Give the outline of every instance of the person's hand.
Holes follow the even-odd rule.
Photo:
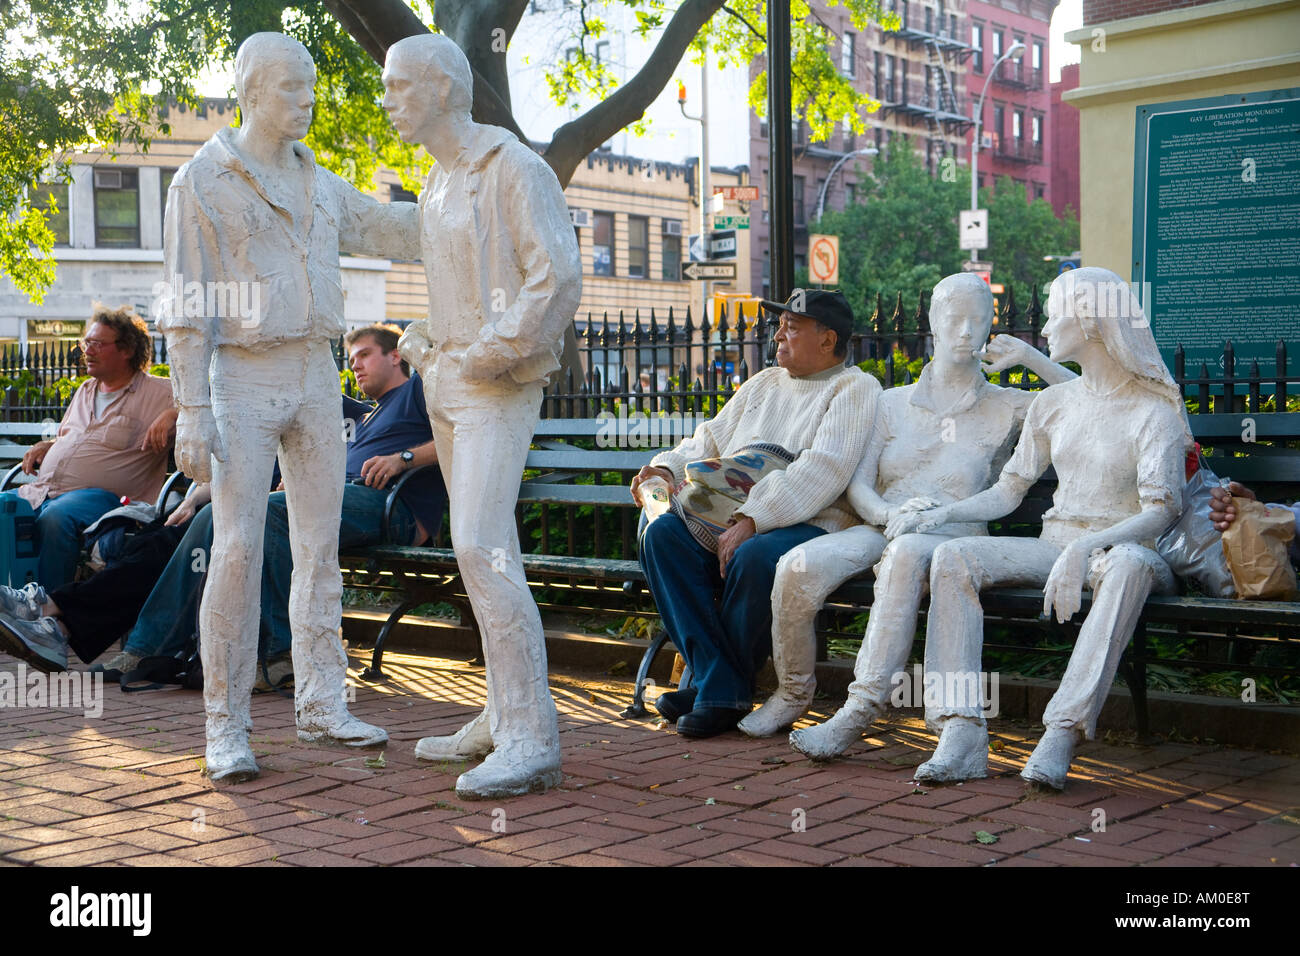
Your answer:
[[[175,438],[179,409],[171,408],[161,413],[149,427],[140,447],[141,451],[157,453],[163,452],[171,445]]]
[[[191,520],[198,511],[211,500],[211,493],[210,486],[204,483],[194,483],[180,504],[164,521],[164,525],[174,527],[184,524]]]
[[[1229,488],[1211,487],[1210,520],[1214,527],[1221,532],[1226,531],[1230,526],[1237,516],[1237,510],[1232,501],[1233,496],[1249,500],[1257,500],[1254,492],[1237,482],[1230,482]]]
[[[21,464],[23,472],[30,475],[35,473],[43,461],[54,442],[50,440],[36,442],[24,455]]]
[[[645,507],[639,489],[641,484],[653,477],[661,477],[668,483],[670,498],[674,491],[675,478],[669,469],[647,465],[641,468],[637,475],[632,480],[630,487],[632,497],[637,507]]]
[[[1053,565],[1045,586],[1043,611],[1044,617],[1050,617],[1054,609],[1057,621],[1063,623],[1071,619],[1081,606],[1081,596],[1090,554],[1090,549],[1075,542],[1066,547]]]
[[[212,459],[225,462],[226,454],[211,406],[188,406],[180,409],[176,426],[176,460],[181,470],[196,482],[210,482],[212,478]]]
[[[885,529],[885,538],[891,541],[906,534],[915,533],[926,533],[948,523],[948,508],[940,506],[918,511],[909,511],[901,512],[891,519]]]
[[[737,550],[743,543],[756,534],[756,526],[752,518],[747,516],[743,516],[740,520],[721,534],[718,539],[718,548],[719,568],[721,576],[725,578],[728,565]]]
[[[361,476],[367,486],[381,489],[385,487],[391,479],[405,471],[407,466],[398,454],[371,457],[364,462],[361,469]]]
[[[980,360],[982,371],[989,374],[1024,365],[1026,355],[1033,350],[1029,344],[1014,336],[1006,334],[997,334],[977,355]]]

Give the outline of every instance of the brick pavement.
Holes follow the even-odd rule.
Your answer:
[[[46,707],[0,708],[0,865],[262,866],[317,865],[892,865],[927,866],[1300,865],[1300,759],[1289,755],[1180,742],[1149,746],[1100,741],[1084,745],[1064,795],[1028,794],[1016,774],[1038,733],[1030,725],[994,720],[990,778],[947,787],[916,786],[909,776],[933,746],[919,719],[899,716],[836,763],[817,765],[792,752],[784,740],[753,741],[734,733],[707,741],[688,741],[655,724],[618,719],[631,691],[626,681],[569,673],[552,674],[564,746],[565,784],[554,792],[489,803],[462,802],[453,791],[462,764],[430,765],[413,758],[413,743],[423,735],[452,732],[475,713],[483,698],[483,669],[452,660],[388,654],[388,683],[359,686],[353,712],[388,729],[392,740],[383,752],[300,745],[293,732],[291,700],[274,694],[255,697],[253,744],[264,772],[253,782],[217,789],[202,776],[203,722],[199,693],[177,690],[128,694],[106,687],[101,717]],[[824,720],[838,702],[823,702],[813,716]],[[6,657],[0,671],[16,674],[19,666]]]

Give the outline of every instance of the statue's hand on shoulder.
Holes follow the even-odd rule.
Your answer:
[[[226,456],[211,406],[181,406],[176,425],[177,434],[175,451],[177,463],[181,470],[197,482],[210,482],[212,478],[211,461],[213,457],[224,463]]]
[[[1081,596],[1090,554],[1090,548],[1075,542],[1066,547],[1054,563],[1044,589],[1043,617],[1050,618],[1054,610],[1057,621],[1063,623],[1071,619],[1081,606]]]

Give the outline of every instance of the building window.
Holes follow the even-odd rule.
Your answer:
[[[760,138],[767,138],[769,134],[768,131],[768,123],[766,117],[761,117],[759,121],[759,132]]]
[[[1031,138],[1034,143],[1038,144],[1042,142],[1042,117],[1038,115],[1033,115],[1031,122]]]
[[[846,204],[845,208],[851,207],[857,204],[857,183],[848,183],[845,185],[846,197]]]
[[[852,128],[851,120],[846,117],[842,122],[842,133],[843,151],[848,152],[852,151],[855,147],[855,135]]]
[[[1012,112],[1012,135],[1014,139],[1018,140],[1022,138],[1023,132],[1023,113],[1020,109]]]
[[[1002,43],[1002,33],[1000,28],[994,26],[991,31],[992,55],[995,60],[1001,56],[1003,52]]]
[[[1033,70],[1041,70],[1043,66],[1043,44],[1038,41],[1034,41],[1032,45],[1032,58],[1031,62]]]
[[[1045,195],[1045,188],[1043,184],[1039,183],[1034,183],[1035,199],[1043,199]]]
[[[993,120],[992,129],[994,137],[994,147],[999,146],[1005,127],[1005,108],[1001,105],[995,104],[993,110]]]
[[[895,95],[897,71],[897,62],[895,56],[891,55],[885,55],[886,67],[886,75],[884,95],[884,102],[892,104],[896,102]]]
[[[901,71],[901,86],[900,101],[903,105],[907,105],[911,102],[908,97],[909,61],[903,58],[900,65]]]
[[[53,234],[55,245],[70,245],[69,186],[65,183],[39,183],[32,191],[30,199],[30,207],[46,214],[46,226]]]
[[[841,42],[841,72],[846,76],[852,78],[856,76],[855,67],[855,34],[851,32],[844,32]]]
[[[138,170],[118,168],[94,168],[93,173],[95,228],[95,243],[97,247],[140,248],[140,234]]]
[[[929,7],[925,7],[925,33],[932,34],[934,33],[933,26],[933,15],[934,11]]]
[[[793,202],[794,224],[805,224],[805,176],[795,175],[793,178]]]
[[[908,0],[899,0],[899,11],[902,29],[906,30],[908,27]]]
[[[160,171],[160,196],[159,209],[165,225],[166,208],[169,189],[172,181],[177,170],[173,168],[165,168]]]
[[[649,240],[648,220],[646,217],[629,215],[628,220],[628,276],[634,278],[648,278]]]
[[[882,127],[876,126],[874,129],[874,138],[875,148],[879,151],[882,147],[883,141],[883,132]]]
[[[979,73],[984,73],[983,48],[983,35],[984,29],[982,24],[977,23],[972,25],[972,37],[971,41],[973,49],[973,64],[974,72]]]
[[[599,64],[605,64],[609,62],[610,48],[610,43],[607,41],[600,41],[596,43],[595,52],[596,62]]]
[[[417,202],[418,198],[417,194],[404,188],[399,184],[390,184],[389,189],[389,202]],[[164,177],[168,184],[171,177],[169,172]]]
[[[673,281],[681,281],[681,236],[665,234],[662,237],[662,279]]]
[[[599,276],[614,276],[613,265],[613,213],[594,212],[593,217],[593,274]]]
[[[882,96],[882,53],[878,50],[874,50],[873,55],[874,74],[873,77],[875,99],[880,100]]]

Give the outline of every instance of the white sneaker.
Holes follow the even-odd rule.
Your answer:
[[[52,617],[45,617],[34,620],[25,620],[0,612],[0,648],[45,673],[66,671],[68,659],[68,640],[61,628],[58,620]]]
[[[20,620],[35,621],[42,617],[42,609],[48,598],[44,588],[36,582],[30,582],[20,589],[0,585],[0,612]]]
[[[497,749],[480,765],[460,775],[456,784],[457,797],[468,800],[485,800],[541,792],[559,785],[563,779],[558,746],[552,751],[545,751],[541,756],[527,757],[512,760],[507,752]]]
[[[914,775],[917,781],[949,782],[983,778],[987,776],[988,752],[988,732],[983,720],[952,716],[944,722],[938,745],[932,758],[918,767]]]
[[[237,783],[256,778],[260,772],[246,735],[235,734],[208,741],[205,756],[206,773],[214,782]]]
[[[451,736],[429,737],[420,739],[415,746],[415,754],[419,759],[441,762],[482,759],[493,750],[488,714],[485,710]]]
[[[760,707],[742,719],[736,728],[748,736],[756,738],[770,737],[789,727],[805,713],[811,704],[811,694],[806,698],[794,698],[779,689]]]
[[[874,722],[877,715],[854,705],[852,697],[831,719],[821,724],[793,731],[788,738],[793,749],[816,760],[829,760],[839,756],[861,739],[862,735]]]
[[[1026,781],[1060,791],[1064,789],[1074,751],[1080,734],[1073,728],[1048,727],[1019,775]]]
[[[298,726],[297,735],[300,741],[315,743],[334,743],[352,747],[366,747],[388,743],[388,734],[384,729],[366,723],[344,711],[336,717],[328,721],[303,723]]]

